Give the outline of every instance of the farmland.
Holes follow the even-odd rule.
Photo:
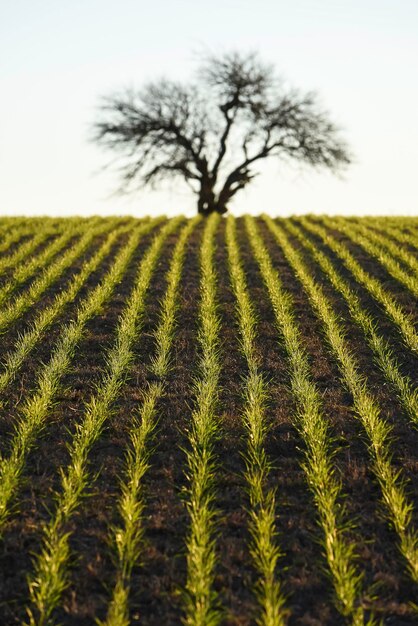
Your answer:
[[[410,625],[418,623],[418,225],[415,218],[225,217],[214,215],[209,218],[0,218],[0,544],[0,624],[125,626],[129,624],[207,626],[277,626]]]

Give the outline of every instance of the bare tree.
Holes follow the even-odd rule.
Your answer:
[[[295,160],[314,167],[325,167],[334,172],[350,163],[349,152],[336,127],[318,104],[316,95],[312,92],[304,93],[287,88],[275,77],[273,69],[260,61],[257,54],[234,53],[207,57],[201,65],[195,82],[187,85],[164,79],[146,85],[139,91],[130,90],[105,98],[100,110],[99,120],[94,126],[94,141],[117,153],[121,163],[122,189],[129,190],[138,185],[152,185],[170,177],[180,177],[186,181],[198,197],[197,207],[200,214],[226,213],[231,198],[254,178],[257,162],[270,157]]]

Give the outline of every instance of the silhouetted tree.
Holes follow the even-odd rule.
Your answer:
[[[275,76],[272,68],[261,62],[257,54],[235,53],[206,57],[193,84],[185,84],[163,79],[146,85],[139,91],[128,90],[104,99],[99,119],[94,126],[94,141],[120,154],[122,181],[122,189],[129,190],[134,186],[152,184],[171,177],[182,177],[198,196],[198,213],[226,212],[231,198],[254,178],[256,163],[268,157],[297,160],[314,167],[325,167],[334,172],[351,161],[348,150],[336,127],[318,104],[315,93],[303,93],[285,87]]]

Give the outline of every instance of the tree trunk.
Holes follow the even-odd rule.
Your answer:
[[[215,206],[215,211],[222,215],[226,213],[228,210],[228,209],[227,205],[218,201]]]
[[[215,195],[214,187],[215,181],[208,177],[203,181],[201,181],[201,186],[197,206],[199,214],[206,215],[216,212],[222,215],[227,212],[227,204],[224,198]]]
[[[226,213],[228,209],[226,205],[220,203],[215,200],[210,202],[199,196],[198,203],[198,213],[204,215],[209,215],[216,212],[222,215]]]
[[[216,203],[214,189],[214,182],[207,176],[201,180],[201,186],[198,201],[198,214],[208,215],[212,213],[216,210]]]

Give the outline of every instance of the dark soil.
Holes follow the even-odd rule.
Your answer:
[[[183,590],[186,578],[185,540],[189,523],[184,497],[187,438],[193,402],[193,382],[198,365],[199,249],[204,223],[199,224],[189,240],[181,284],[172,366],[166,381],[166,392],[158,406],[158,425],[153,444],[150,468],[144,479],[146,499],[144,543],[140,562],[133,572],[130,598],[131,622],[151,626],[172,626],[182,623]],[[269,390],[268,409],[270,428],[266,449],[273,465],[268,486],[276,490],[277,540],[282,554],[277,573],[287,599],[290,626],[342,626],[346,623],[335,608],[332,585],[329,580],[315,504],[303,471],[304,443],[298,431],[287,360],[281,335],[246,234],[243,220],[237,219],[238,235],[249,289],[258,317],[258,349]],[[323,397],[323,407],[333,439],[335,467],[342,484],[346,517],[354,523],[347,535],[356,542],[359,570],[364,571],[364,587],[370,591],[368,601],[384,624],[406,626],[418,623],[411,604],[418,604],[418,595],[399,553],[397,539],[385,515],[361,423],[352,412],[352,398],[342,383],[340,370],[324,336],[324,330],[286,258],[262,220],[257,222],[283,286],[292,296],[296,319],[311,362],[312,376]],[[39,551],[42,527],[54,509],[54,492],[60,488],[60,468],[68,464],[68,449],[76,424],[82,420],[84,407],[106,367],[105,350],[112,344],[117,320],[131,291],[142,255],[153,237],[144,237],[124,277],[100,315],[91,320],[35,449],[29,454],[22,483],[2,539],[0,549],[0,624],[13,626],[25,619],[28,600],[27,575],[33,570],[33,555]],[[153,277],[145,305],[145,313],[134,349],[135,359],[104,432],[90,453],[91,483],[79,509],[68,525],[72,553],[68,586],[53,619],[64,626],[91,626],[104,619],[115,572],[109,529],[118,522],[117,501],[132,417],[138,411],[146,384],[154,379],[148,366],[154,352],[154,332],[166,286],[166,276],[177,234],[169,237]],[[243,408],[242,381],[247,369],[239,345],[234,298],[229,279],[223,219],[216,238],[219,313],[222,325],[220,358],[222,363],[218,412],[221,434],[215,445],[216,466],[217,558],[215,586],[227,626],[249,626],[255,624],[258,609],[254,590],[257,580],[249,548],[248,511],[249,503],[244,480],[246,435],[240,416]],[[298,247],[346,327],[348,344],[393,431],[393,464],[403,472],[414,508],[413,521],[418,528],[418,435],[378,369],[360,330],[352,322],[346,305],[297,240],[289,238]],[[28,359],[18,377],[1,400],[0,419],[0,450],[5,456],[21,404],[35,388],[41,365],[49,360],[63,326],[72,319],[80,302],[105,274],[125,236],[115,247]],[[377,322],[399,359],[402,370],[416,381],[418,358],[405,349],[396,330],[376,303],[317,237],[311,236],[320,249],[326,250]],[[1,355],[12,349],[19,334],[27,328],[39,310],[48,305],[95,250],[91,249],[46,292],[39,303],[1,337]],[[338,232],[335,236],[346,244],[365,269],[378,279],[417,320],[417,302],[389,275],[380,264]],[[15,292],[23,294],[30,281]]]

